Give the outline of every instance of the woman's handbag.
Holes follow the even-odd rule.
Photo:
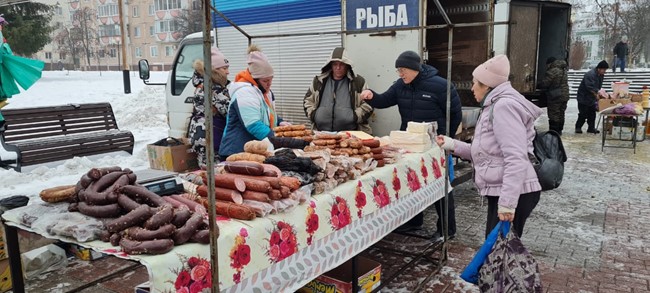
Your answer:
[[[521,241],[514,231],[509,231],[510,222],[505,222],[497,241],[479,272],[480,276],[478,281],[478,285],[481,292],[491,292],[495,293],[508,292],[543,292],[540,274],[538,264],[530,252],[526,249]]]
[[[497,240],[499,234],[499,230],[502,229],[503,222],[499,222],[495,227],[490,233],[486,239],[484,243],[477,252],[474,257],[464,270],[460,276],[464,280],[470,283],[478,284],[479,275],[479,271],[484,263]],[[510,222],[506,222],[508,226]]]

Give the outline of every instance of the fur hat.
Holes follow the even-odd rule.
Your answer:
[[[211,51],[211,64],[212,68],[220,68],[224,67],[229,66],[229,62],[225,57],[220,51],[218,48],[212,46]]]
[[[608,69],[609,67],[608,63],[604,60],[600,61],[596,67],[598,69]]]
[[[508,81],[510,70],[510,65],[507,56],[501,54],[494,57],[488,60],[479,66],[474,70],[472,74],[474,78],[483,84],[493,88],[503,83]]]
[[[272,77],[274,74],[273,68],[269,62],[267,57],[257,46],[253,44],[248,49],[248,57],[247,59],[248,69],[254,79]]]
[[[395,68],[408,68],[416,71],[420,71],[421,67],[421,60],[419,56],[416,52],[410,51],[405,51],[399,55],[395,62]]]

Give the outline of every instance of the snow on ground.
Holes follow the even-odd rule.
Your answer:
[[[26,195],[38,199],[38,193],[43,189],[62,185],[75,184],[80,177],[92,167],[117,166],[139,170],[148,168],[146,145],[167,136],[169,128],[166,123],[166,110],[164,92],[164,86],[145,85],[137,76],[135,71],[130,74],[131,94],[124,94],[122,72],[45,71],[41,79],[28,90],[12,97],[5,109],[71,104],[106,102],[111,103],[120,129],[132,131],[135,139],[134,151],[132,156],[125,152],[110,153],[81,158],[77,157],[66,161],[24,167],[22,173],[0,168],[0,198],[16,195]],[[164,82],[167,78],[167,72],[152,72],[150,82]],[[8,155],[0,150],[0,156]]]

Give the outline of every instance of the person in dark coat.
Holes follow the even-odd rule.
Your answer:
[[[436,121],[438,126],[436,133],[454,136],[462,120],[462,111],[460,98],[454,86],[451,86],[450,119],[450,128],[447,132],[446,122],[447,114],[447,80],[439,76],[436,68],[426,64],[421,64],[420,56],[412,51],[405,51],[399,55],[395,63],[400,79],[393,83],[389,89],[381,94],[375,92],[371,90],[364,90],[361,94],[361,98],[367,100],[368,104],[376,108],[386,108],[397,105],[401,118],[400,130],[406,130],[408,121],[421,122],[431,122]],[[449,221],[448,234],[452,239],[456,232],[455,211],[453,193],[449,193],[448,215]],[[423,223],[423,212],[398,229],[402,231],[407,231],[419,229]],[[435,202],[438,215],[436,238],[442,235],[441,211],[445,199]]]
[[[212,80],[213,134],[213,148],[216,154],[219,149],[226,124],[226,120],[230,99],[227,87],[229,83],[227,76],[229,73],[229,62],[217,48],[211,48],[211,63],[212,69],[211,76]],[[206,152],[205,117],[203,78],[204,74],[204,62],[201,60],[196,60],[193,64],[195,71],[192,77],[192,82],[195,87],[195,95],[192,100],[194,106],[190,121],[188,137],[192,146],[191,151],[197,154],[197,160],[200,168],[204,169],[207,164]]]
[[[586,121],[588,125],[587,132],[595,134],[600,133],[595,127],[595,121],[598,102],[598,93],[602,86],[606,71],[609,67],[608,63],[603,60],[597,66],[597,67],[585,73],[583,78],[579,86],[577,94],[578,109],[579,111],[578,118],[575,125],[575,133],[582,133],[582,127]]]
[[[627,57],[629,54],[629,50],[627,42],[628,42],[628,36],[622,36],[621,41],[616,44],[613,50],[614,58],[614,64],[612,68],[613,72],[616,72],[616,68],[620,66],[620,72],[625,72]]]
[[[565,118],[565,113],[569,99],[569,92],[567,68],[567,63],[563,60],[558,60],[554,57],[549,57],[546,62],[547,68],[544,79],[539,87],[545,89],[545,95],[547,99],[547,106],[549,121],[549,129],[555,131],[561,135],[564,126]]]

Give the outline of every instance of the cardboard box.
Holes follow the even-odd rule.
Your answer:
[[[350,260],[340,266],[318,277],[314,280],[310,282],[298,291],[304,293],[352,293],[352,261]],[[370,292],[380,285],[381,269],[381,264],[365,257],[358,256],[357,261],[358,285],[361,289],[357,292]]]
[[[196,154],[188,152],[190,147],[190,145],[184,143],[180,140],[173,138],[166,138],[151,144],[147,145],[147,151],[150,168],[154,169],[178,172],[197,169]]]
[[[620,104],[624,105],[629,103],[632,101],[629,99],[602,99],[598,100],[598,111],[601,111],[612,106],[614,106],[620,103]]]
[[[68,254],[73,255],[77,258],[81,260],[88,261],[96,260],[102,258],[106,256],[106,254],[87,248],[74,244],[70,243],[72,244],[67,244],[67,249]]]

